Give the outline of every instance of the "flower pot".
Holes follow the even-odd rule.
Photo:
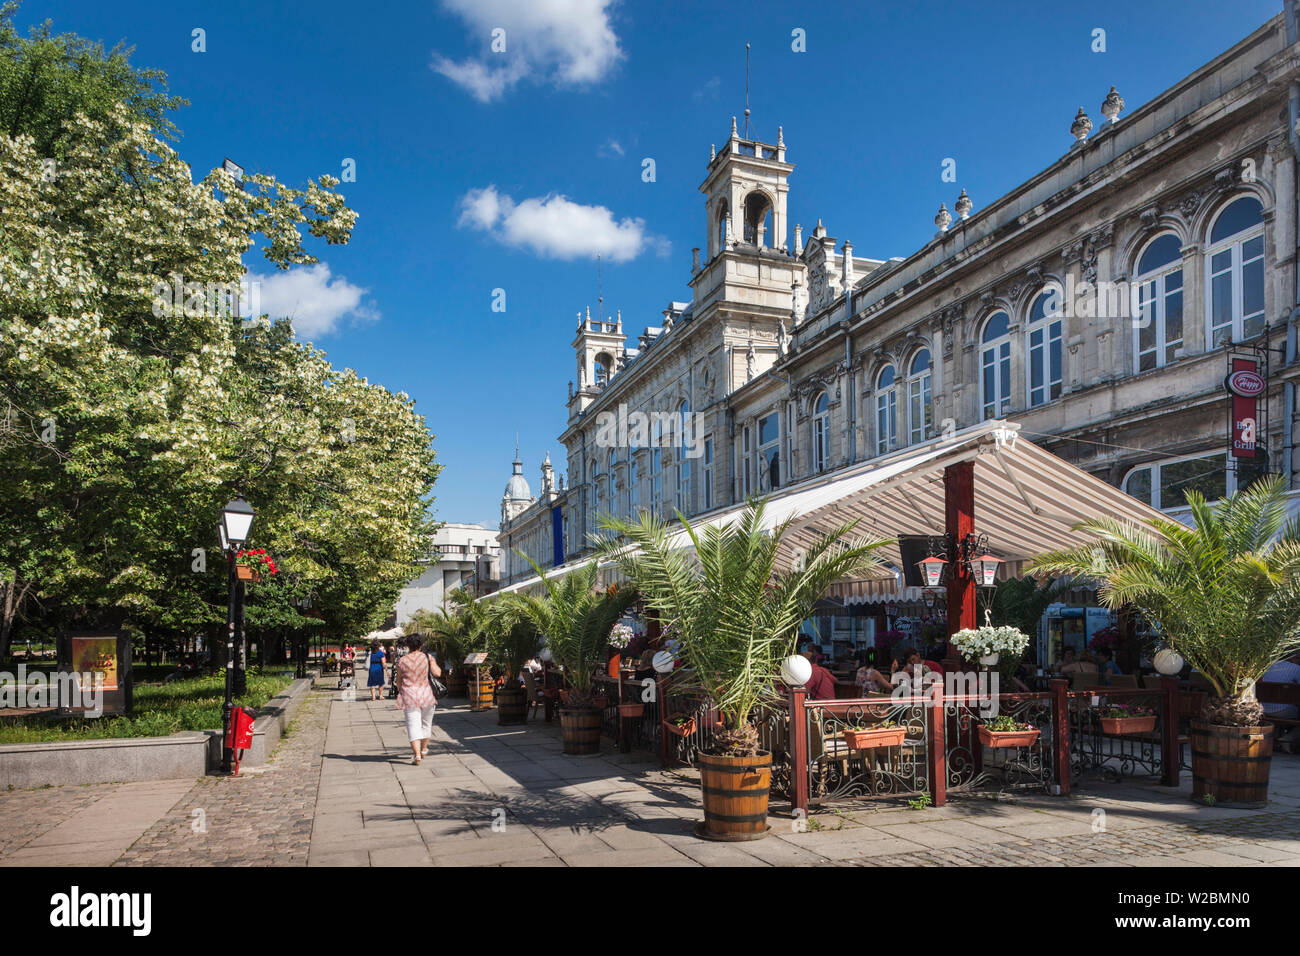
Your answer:
[[[989,655],[984,655],[979,657],[979,664],[984,667],[993,667],[997,665],[999,661],[999,656],[997,652]]]
[[[525,724],[527,713],[527,693],[524,688],[504,687],[496,692],[499,725]]]
[[[619,703],[619,714],[620,718],[629,719],[641,718],[644,714],[644,704],[638,702],[636,703]]]
[[[608,707],[608,699],[604,696],[596,696],[591,699],[590,706],[602,711]]]
[[[600,752],[601,710],[593,707],[567,707],[561,709],[560,714],[562,732],[563,750],[564,754],[579,755],[596,754]]]
[[[1114,735],[1124,735],[1154,732],[1156,721],[1156,716],[1152,715],[1117,718],[1099,717],[1103,733]]]
[[[236,565],[235,569],[237,579],[244,581],[255,581],[255,572],[253,567],[244,565]]]
[[[671,734],[678,736],[685,737],[693,734],[696,728],[696,719],[692,717],[680,725],[669,721],[664,721],[664,728]]]
[[[990,731],[982,724],[977,727],[978,739],[982,745],[992,748],[1014,748],[1032,746],[1039,738],[1041,731],[1037,728],[1025,731],[1004,731],[1000,732]]]
[[[889,728],[844,729],[843,738],[848,748],[852,750],[864,750],[887,747],[901,746],[906,736],[907,728],[903,727]]]
[[[767,823],[767,815],[771,778],[771,754],[765,750],[754,756],[727,756],[699,754],[697,759],[700,772],[705,820],[696,827],[696,834],[703,838],[728,842],[757,840],[765,837],[770,829]]]
[[[1262,808],[1266,806],[1274,731],[1273,725],[1245,727],[1214,725],[1193,719],[1191,723],[1191,749],[1193,784],[1193,799],[1213,798],[1215,805],[1242,808]]]
[[[449,677],[447,683],[449,696],[466,696],[467,692],[467,676],[464,671],[458,669],[452,672]]]

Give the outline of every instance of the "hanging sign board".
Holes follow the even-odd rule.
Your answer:
[[[463,663],[466,665],[480,665],[486,662],[487,658],[486,652],[475,652],[467,655]]]
[[[1232,357],[1231,370],[1225,379],[1225,388],[1230,393],[1231,412],[1230,456],[1234,458],[1254,459],[1257,454],[1257,433],[1259,417],[1259,402],[1267,387],[1266,381],[1260,373],[1259,364],[1254,358]]]

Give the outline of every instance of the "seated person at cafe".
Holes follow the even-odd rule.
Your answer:
[[[905,646],[898,649],[899,672],[890,676],[899,680],[887,679],[873,668],[868,676],[881,691],[893,691],[906,680],[916,692],[922,688],[921,678],[925,673],[942,674],[942,670],[931,662],[923,661],[919,652],[913,648]]]
[[[887,693],[890,688],[888,681],[883,678],[875,668],[868,663],[868,655],[865,651],[858,656],[859,665],[854,678],[864,697],[872,693]]]
[[[1114,652],[1108,649],[1102,649],[1097,652],[1097,656],[1099,665],[1099,673],[1103,683],[1109,684],[1111,676],[1120,675],[1123,673],[1114,660]]]
[[[802,653],[809,661],[812,667],[812,673],[805,685],[808,700],[835,700],[835,681],[833,675],[817,661],[819,650],[815,645],[809,644],[804,646]]]
[[[1089,655],[1079,656],[1073,647],[1065,647],[1060,670],[1061,675],[1069,676],[1078,673],[1098,673],[1098,669],[1096,664]]]

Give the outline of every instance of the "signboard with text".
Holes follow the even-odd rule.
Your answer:
[[[1234,459],[1256,459],[1259,446],[1260,404],[1267,390],[1267,383],[1257,358],[1235,355],[1230,358],[1229,371],[1224,383],[1230,397],[1230,421],[1229,454]]]
[[[60,692],[59,709],[65,713],[78,713],[90,716],[130,714],[132,707],[131,643],[129,637],[116,632],[79,632],[65,635],[60,641],[59,664],[68,692]]]

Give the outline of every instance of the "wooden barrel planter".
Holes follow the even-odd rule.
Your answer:
[[[1194,720],[1191,724],[1191,744],[1193,787],[1193,799],[1200,800],[1212,796],[1215,805],[1243,808],[1262,808],[1266,806],[1273,741],[1273,725],[1246,727],[1213,725]]]
[[[467,695],[467,677],[466,673],[458,668],[451,673],[447,682],[449,696],[462,697]]]
[[[468,682],[468,688],[471,711],[481,711],[492,708],[495,688],[495,681],[489,677],[481,678],[471,678]]]
[[[504,687],[497,692],[498,721],[499,725],[525,724],[527,713],[527,693],[525,688]]]
[[[563,746],[564,754],[579,755],[596,754],[600,752],[600,742],[602,718],[602,710],[594,707],[565,707],[560,710]]]
[[[772,766],[770,752],[763,751],[753,756],[720,756],[701,753],[696,757],[700,772],[705,820],[694,830],[698,836],[708,839],[729,842],[758,840],[765,837],[770,829],[767,822]]]

